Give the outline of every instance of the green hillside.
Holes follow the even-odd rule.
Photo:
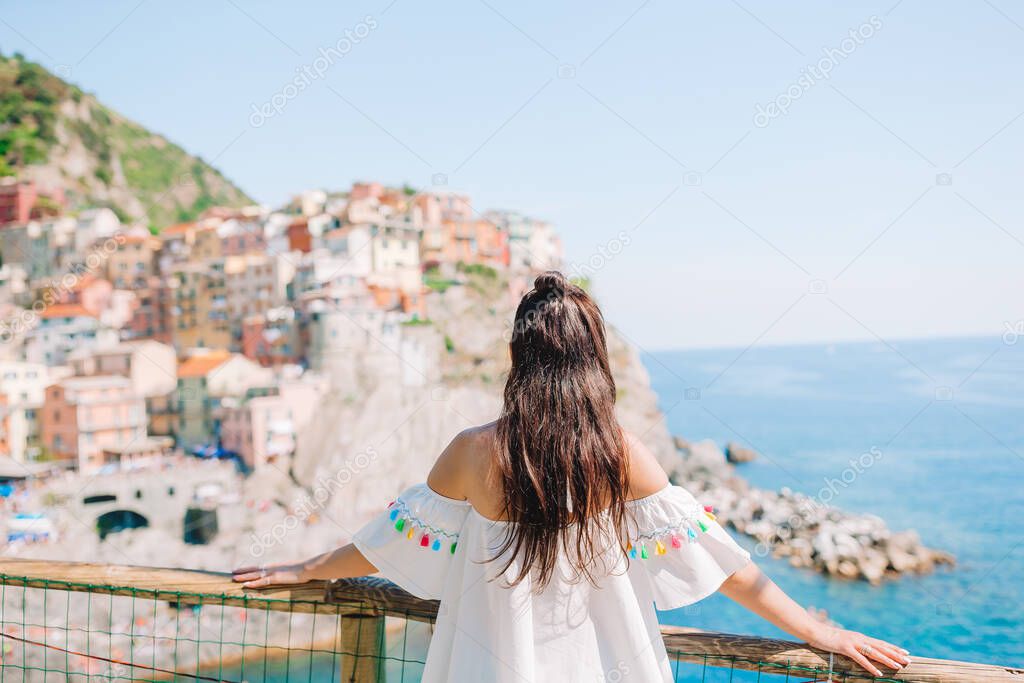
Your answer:
[[[154,228],[191,219],[210,206],[240,206],[253,203],[249,197],[214,168],[165,138],[127,119],[100,103],[96,98],[16,53],[13,57],[0,56],[0,175],[35,179],[43,188],[63,187],[72,210],[89,206],[109,206],[125,220],[137,219]]]

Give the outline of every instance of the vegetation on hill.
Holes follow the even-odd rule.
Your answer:
[[[34,179],[46,189],[63,188],[73,209],[88,206],[109,206],[124,220],[136,219],[156,228],[191,219],[212,205],[241,206],[253,201],[214,168],[168,140],[123,117],[98,102],[96,98],[16,53],[13,57],[0,56],[0,176],[15,176]]]
[[[49,150],[57,141],[56,131],[57,105],[69,96],[81,97],[81,93],[48,72],[41,66],[24,60],[18,54],[12,59],[0,59],[0,176],[14,176],[17,169],[26,165],[43,163],[48,159]]]

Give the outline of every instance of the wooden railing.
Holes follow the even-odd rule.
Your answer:
[[[9,587],[141,598],[154,603],[170,603],[176,606],[209,605],[298,614],[336,615],[339,620],[339,664],[342,681],[383,681],[385,617],[395,617],[414,622],[434,622],[439,603],[415,598],[387,581],[373,578],[320,582],[255,591],[243,589],[224,573],[186,570],[13,559],[0,559],[0,586]],[[667,649],[676,660],[696,664],[827,680],[829,673],[829,654],[803,644],[789,641],[700,631],[663,625],[662,632]],[[846,657],[835,656],[832,665],[833,681],[874,680],[931,683],[973,683],[981,681],[1012,681],[1024,683],[1024,669],[917,657],[906,669],[883,679],[875,679]],[[8,633],[7,625],[16,622],[7,603],[0,634]],[[144,666],[152,672],[165,671],[160,667]],[[71,647],[56,648],[67,654]],[[199,675],[185,674],[196,679],[204,679]],[[209,675],[206,680],[222,680]],[[107,662],[114,657],[100,657]]]

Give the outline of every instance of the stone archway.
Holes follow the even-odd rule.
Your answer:
[[[108,511],[97,518],[97,532],[102,540],[109,534],[116,533],[127,529],[149,527],[149,520],[143,515],[133,510],[121,509]]]

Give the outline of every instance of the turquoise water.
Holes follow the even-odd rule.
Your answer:
[[[908,577],[876,587],[864,583],[830,580],[770,558],[758,562],[800,604],[824,608],[839,624],[902,644],[919,655],[1017,665],[1024,665],[1024,493],[1024,338],[1014,345],[998,338],[979,338],[854,344],[652,353],[643,356],[671,432],[692,440],[739,441],[760,451],[762,458],[739,469],[755,485],[772,488],[786,486],[812,495],[822,490],[829,478],[840,478],[851,460],[877,447],[882,456],[847,486],[835,486],[834,504],[850,510],[880,514],[894,529],[915,528],[927,544],[955,553],[959,566],[924,577]],[[662,622],[741,633],[780,635],[777,630],[719,595],[693,607],[662,614]]]

